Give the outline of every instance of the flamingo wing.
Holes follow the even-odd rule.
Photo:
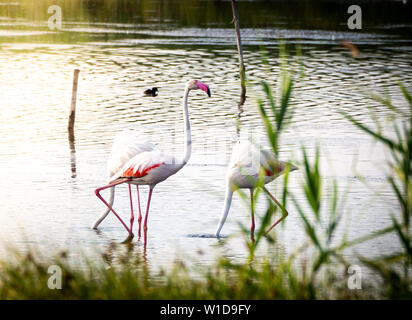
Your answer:
[[[125,129],[117,135],[115,139],[113,144],[111,153],[108,162],[107,171],[109,179],[113,180],[112,178],[126,163],[137,155],[146,152],[156,150],[158,149],[157,146],[149,142],[149,140],[142,134],[136,131],[128,129]]]
[[[257,174],[259,170],[259,165],[260,161],[258,148],[253,144],[247,141],[239,142],[234,146],[232,153],[229,165],[229,169],[240,168],[244,169],[250,172],[250,174]]]
[[[156,183],[162,181],[171,175],[178,171],[178,166],[175,165],[176,161],[174,157],[165,154],[159,149],[141,152],[125,163],[121,169],[111,177],[111,182],[119,178],[143,178],[147,184]],[[159,170],[153,170],[157,168]]]
[[[275,156],[272,151],[272,150],[263,149],[262,151],[261,149],[261,159],[260,164],[263,168],[265,172],[266,176],[276,178],[284,169],[285,165],[283,161],[279,161]]]
[[[228,174],[233,184],[241,188],[249,188],[254,187],[258,180],[262,169],[265,176],[264,182],[267,183],[275,179],[281,172],[283,167],[283,163],[277,160],[275,156],[271,150],[261,149],[256,145],[247,141],[243,141],[237,143],[234,147],[228,170]]]

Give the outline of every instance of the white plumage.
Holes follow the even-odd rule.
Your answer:
[[[109,183],[115,180],[114,176],[124,167],[127,162],[128,162],[137,155],[141,153],[158,149],[158,147],[149,141],[147,137],[143,134],[137,131],[129,129],[125,129],[116,135],[108,161],[107,166],[107,174]]]
[[[255,188],[259,187],[259,182],[263,177],[263,184],[269,183],[285,172],[288,165],[286,162],[277,160],[272,151],[267,149],[260,149],[257,145],[247,141],[237,142],[233,149],[226,176],[226,187],[225,202],[219,224],[216,231],[216,236],[219,237],[222,228],[226,220],[230,208],[233,192],[237,189],[241,189],[245,188],[250,190],[251,201],[253,201],[253,192]],[[263,189],[282,210],[287,214],[287,212],[266,188],[262,186]],[[253,239],[254,226],[255,228],[254,219],[253,205],[251,205],[252,213],[252,220],[251,233]],[[298,168],[290,164],[290,172]],[[281,217],[269,230],[281,221]]]
[[[272,152],[264,149],[260,150],[257,145],[248,141],[243,141],[236,144],[233,149],[231,159],[228,167],[227,176],[232,189],[234,190],[238,188],[255,188],[259,180],[260,175],[263,175],[265,185],[266,184],[272,181],[280,175],[283,171],[285,169],[286,163],[282,161],[278,161]]]
[[[134,217],[131,188],[131,184],[136,185],[139,205],[139,237],[142,217],[140,209],[140,199],[138,185],[149,185],[149,192],[145,218],[143,227],[146,245],[147,221],[152,192],[156,184],[163,181],[180,170],[186,164],[190,157],[191,153],[191,133],[188,109],[188,97],[191,90],[200,89],[204,91],[210,96],[210,88],[205,84],[196,80],[191,80],[186,85],[183,100],[183,113],[185,133],[185,148],[182,158],[178,160],[172,156],[166,154],[155,145],[148,140],[145,136],[137,131],[126,129],[116,136],[108,162],[107,169],[108,184],[95,190],[96,196],[105,204],[107,208],[93,224],[91,228],[96,229],[111,211],[120,221],[129,233],[129,239],[133,238],[132,232]],[[131,210],[130,227],[127,227],[121,218],[112,208],[114,200],[115,186],[124,183],[128,183]],[[110,189],[110,193],[108,203],[100,194],[101,191],[108,188]]]

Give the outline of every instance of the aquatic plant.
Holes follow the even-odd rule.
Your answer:
[[[401,83],[399,86],[404,98],[409,106],[409,110],[405,112],[400,108],[394,105],[390,98],[372,95],[373,99],[387,107],[388,111],[394,115],[391,120],[395,137],[390,137],[384,134],[381,130],[382,126],[378,118],[374,118],[376,127],[372,128],[344,112],[344,116],[359,129],[365,132],[379,142],[389,151],[391,158],[389,163],[390,173],[387,177],[387,180],[397,198],[400,210],[400,214],[390,213],[392,225],[381,233],[391,232],[395,232],[401,245],[398,251],[386,256],[382,256],[376,259],[370,259],[361,257],[361,261],[378,273],[382,280],[384,285],[381,289],[381,294],[392,299],[412,298],[412,277],[410,276],[411,270],[412,256],[411,225],[410,223],[412,211],[412,99],[411,95]]]

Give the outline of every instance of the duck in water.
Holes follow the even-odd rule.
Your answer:
[[[158,92],[158,88],[156,87],[151,88],[153,89],[148,89],[144,91],[144,95],[146,96],[150,96],[154,97],[157,96]]]

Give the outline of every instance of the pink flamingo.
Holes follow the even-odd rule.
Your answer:
[[[283,213],[282,217],[277,220],[266,232],[270,231],[288,215],[287,211],[265,187],[264,185],[272,181],[285,172],[288,167],[290,171],[298,170],[298,167],[283,161],[278,161],[275,156],[271,151],[258,149],[258,147],[248,141],[243,142],[239,142],[235,145],[228,168],[226,179],[226,187],[225,202],[219,224],[216,230],[216,237],[220,238],[220,233],[228,215],[232,199],[233,192],[238,189],[243,188],[250,190],[251,206],[251,237],[254,241],[255,222],[254,217],[253,193],[255,188],[262,187],[263,191],[267,193],[270,198],[280,207]],[[263,186],[260,179],[263,174]]]
[[[179,159],[166,154],[156,146],[150,142],[140,134],[127,129],[119,134],[116,138],[113,145],[112,150],[108,163],[108,184],[95,190],[96,195],[107,207],[104,211],[93,224],[91,228],[96,229],[111,211],[119,220],[129,234],[128,240],[131,240],[134,236],[132,231],[134,219],[131,185],[136,185],[139,211],[138,221],[139,225],[138,235],[140,239],[142,215],[140,208],[139,185],[149,185],[149,191],[146,210],[143,227],[144,233],[144,242],[146,245],[147,235],[147,223],[150,203],[153,190],[155,186],[180,170],[189,160],[191,153],[191,132],[188,108],[188,97],[191,90],[200,89],[204,91],[210,96],[210,90],[208,85],[196,80],[190,80],[186,85],[183,100],[184,126],[185,128],[185,145],[183,157]],[[129,228],[112,207],[114,202],[115,186],[119,185],[124,183],[128,183],[131,212],[130,226]],[[110,188],[110,194],[108,203],[100,194],[100,191]]]

